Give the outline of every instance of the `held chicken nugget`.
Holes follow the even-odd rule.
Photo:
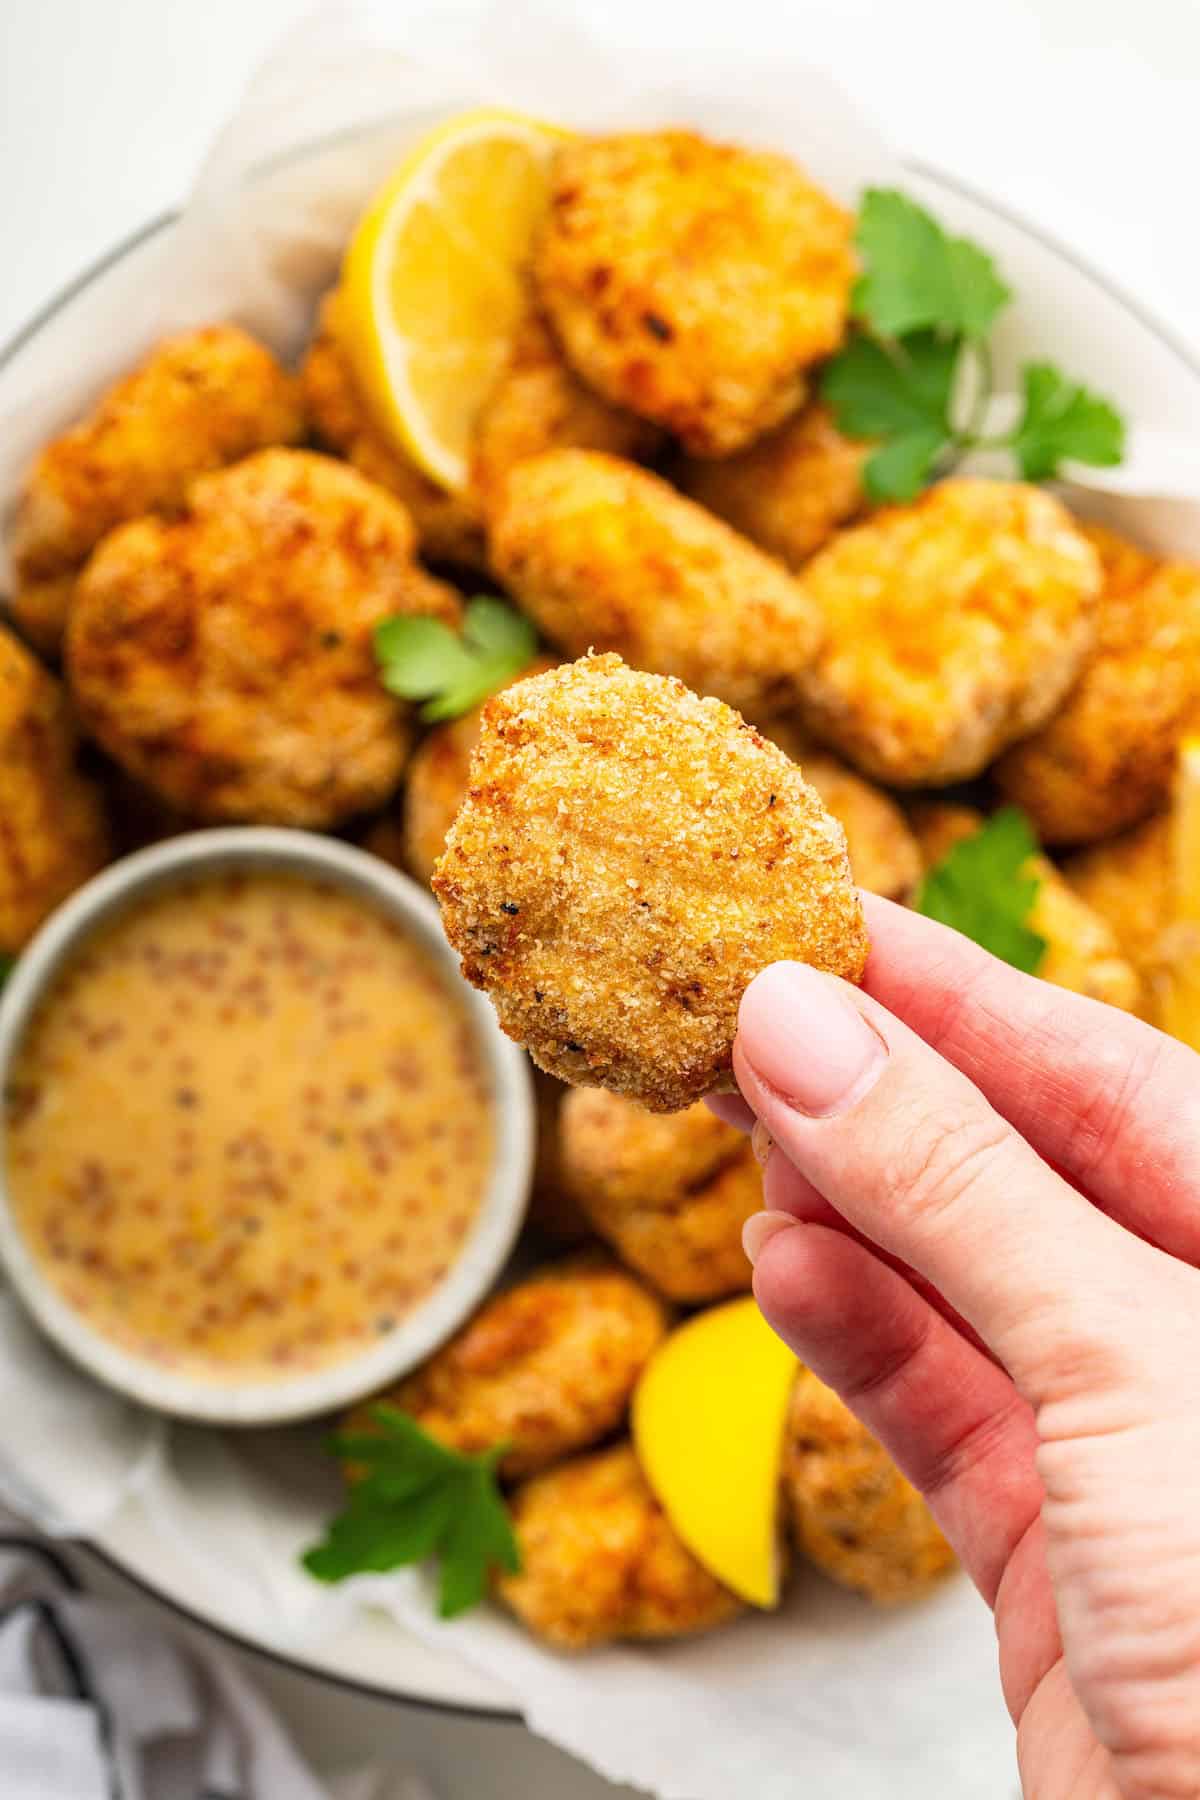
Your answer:
[[[1141,983],[1117,936],[1100,911],[1083,902],[1047,857],[1038,855],[1026,866],[1040,884],[1027,920],[1029,928],[1044,940],[1046,948],[1037,973],[1048,982],[1128,1011],[1137,1010]],[[984,816],[971,807],[933,801],[913,808],[913,824],[926,868],[935,867],[957,843],[974,836],[984,827]]]
[[[583,1255],[552,1265],[487,1301],[473,1319],[410,1376],[351,1414],[351,1428],[371,1431],[370,1407],[383,1403],[407,1412],[431,1436],[453,1449],[476,1455],[503,1442],[509,1446],[498,1468],[506,1479],[529,1475],[601,1440],[622,1424],[638,1376],[666,1332],[667,1318],[661,1303],[633,1277],[603,1255]]]
[[[535,1477],[517,1489],[511,1498],[511,1516],[521,1558],[521,1572],[497,1579],[497,1595],[531,1632],[559,1650],[579,1651],[619,1640],[671,1639],[706,1631],[742,1613],[743,1603],[703,1567],[680,1540],[654,1496],[628,1443],[612,1448],[575,1459]]]
[[[1140,579],[1134,575],[1136,546],[1125,559],[1109,551],[1114,575],[1106,582],[1098,608],[1098,643],[1063,706],[1037,734],[1016,745],[998,762],[994,776],[1003,794],[1027,811],[1040,835],[1048,842],[1067,845],[1092,842],[1135,824],[1167,803],[1180,740],[1187,729],[1200,725],[1200,566],[1144,560]]]
[[[786,418],[801,403],[805,367],[837,348],[844,334],[852,277],[851,218],[785,157],[714,143],[690,131],[662,130],[572,141],[559,151],[554,168],[550,209],[536,252],[534,270],[540,298],[575,370],[609,401],[665,426],[695,455],[730,455]]]
[[[319,313],[318,330],[301,366],[301,382],[307,406],[323,444],[346,458],[365,477],[388,491],[408,509],[416,526],[421,552],[431,560],[481,569],[487,567],[481,513],[473,494],[453,494],[428,478],[413,462],[403,456],[375,425],[341,345],[341,299],[336,290],[326,296]]]
[[[783,1490],[795,1545],[828,1576],[884,1605],[914,1599],[955,1566],[955,1557],[922,1496],[902,1474],[886,1452],[833,1391],[823,1385],[809,1370],[800,1370],[790,1408],[784,1447]]]
[[[976,775],[1004,747],[1041,726],[1063,699],[1092,648],[1101,575],[1098,556],[1057,500],[1029,485],[958,478],[935,487],[912,505],[892,507],[833,539],[795,580],[826,622],[826,639],[804,681],[804,711],[813,730],[874,778],[902,787],[946,784]]]
[[[98,871],[112,854],[99,788],[76,769],[77,736],[63,688],[12,634],[0,626],[0,956],[13,956],[60,901]]]
[[[752,1270],[742,1248],[742,1226],[763,1205],[761,1173],[746,1135],[719,1121],[702,1102],[672,1115],[653,1114],[626,1097],[599,1089],[580,1088],[569,1091],[561,1109],[560,1144],[562,1171],[568,1187],[599,1236],[611,1243],[621,1259],[672,1300],[695,1304],[750,1289]]]
[[[753,975],[772,961],[793,958],[856,980],[864,967],[868,943],[858,898],[850,880],[844,833],[786,756],[721,702],[694,696],[678,681],[631,670],[610,654],[592,657],[519,683],[489,701],[472,767],[471,786],[433,880],[446,931],[469,980],[489,993],[505,1032],[527,1047],[539,1065],[572,1084],[611,1087],[657,1112],[680,1110],[714,1089],[729,1089],[738,1004]]]
[[[67,637],[67,672],[85,724],[114,759],[168,801],[194,817],[322,827],[385,801],[399,779],[414,736],[409,715],[380,685],[371,642],[374,626],[394,613],[427,612],[453,623],[458,617],[457,597],[411,561],[413,531],[408,515],[396,502],[344,464],[307,452],[271,449],[194,483],[186,516],[171,523],[150,517],[120,528],[97,549],[81,579]]]
[[[267,446],[295,442],[304,430],[298,386],[267,350],[235,326],[217,325],[163,340],[138,368],[111,387],[86,418],[42,450],[28,472],[13,528],[12,548],[19,579],[13,612],[34,643],[49,655],[58,652],[73,592],[75,574],[102,537],[119,524],[148,513],[179,511],[190,479]]]
[[[725,520],[740,533],[796,571],[832,536],[866,507],[861,471],[872,447],[842,435],[824,404],[813,403],[782,427],[738,455],[721,460],[685,459],[673,473],[683,492]]]
[[[492,521],[491,546],[496,573],[551,642],[573,657],[593,649],[616,651],[634,667],[677,677],[699,692],[715,694],[754,718],[784,712],[797,703],[802,672],[816,655],[823,630],[819,611],[783,567],[650,472],[600,452],[554,451],[521,464],[511,475]]]
[[[772,721],[763,732],[800,766],[802,775],[845,830],[853,880],[860,887],[898,901],[908,900],[922,872],[921,852],[902,810],[890,796],[835,757],[817,749],[803,731],[790,721]]]

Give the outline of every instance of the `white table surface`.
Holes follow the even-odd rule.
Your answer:
[[[785,52],[828,67],[871,109],[900,148],[948,169],[1045,227],[1138,298],[1177,333],[1200,347],[1200,234],[1195,223],[1196,112],[1200,89],[1200,0],[907,0],[605,0],[560,0],[583,6],[625,44],[732,43],[755,31]],[[279,31],[304,14],[299,0],[0,0],[0,345],[61,285],[114,242],[182,198],[205,146],[253,64]],[[405,1737],[399,1714],[367,1724],[330,1689],[320,1698],[268,1675],[269,1685],[309,1750],[338,1760],[376,1745],[425,1770],[446,1800],[491,1791],[479,1772],[491,1754],[473,1729],[425,1715]],[[532,1746],[520,1783],[529,1800],[569,1800],[607,1792],[553,1753]],[[511,1737],[501,1759],[516,1755]]]

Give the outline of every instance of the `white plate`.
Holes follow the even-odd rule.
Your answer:
[[[998,331],[999,377],[1009,380],[1024,350],[1056,360],[1074,375],[1095,385],[1146,429],[1200,439],[1200,364],[1152,317],[1038,231],[932,169],[909,166],[905,183],[951,227],[980,241],[994,253],[1019,297]],[[156,1530],[139,1502],[131,1502],[92,1542],[96,1552],[169,1606],[261,1652],[373,1693],[427,1706],[511,1716],[511,1701],[501,1688],[450,1657],[418,1643],[381,1615],[356,1615],[318,1642],[296,1647],[271,1606],[248,1610],[223,1588],[219,1566],[179,1554]],[[0,355],[0,411],[10,384],[42,386],[104,336],[104,326],[135,296],[157,250],[174,228],[171,217],[152,223],[71,284]],[[271,1454],[284,1450],[284,1469],[272,1485],[264,1475],[255,1492],[273,1495],[274,1517],[258,1521],[265,1556],[277,1558],[280,1583],[293,1579],[293,1554],[327,1503],[320,1494],[301,1498],[286,1477],[287,1460],[296,1450],[274,1439]],[[215,1514],[229,1498],[200,1478],[187,1495],[216,1534]]]

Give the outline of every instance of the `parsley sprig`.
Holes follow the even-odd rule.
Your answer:
[[[826,369],[822,390],[840,428],[849,435],[878,442],[864,469],[864,485],[872,500],[908,500],[972,449],[1008,450],[1024,479],[1041,480],[1054,476],[1065,460],[1106,467],[1121,462],[1125,424],[1112,405],[1044,362],[1027,364],[1022,371],[1023,406],[1012,430],[990,436],[982,430],[993,383],[989,333],[1012,294],[988,254],[967,240],[950,236],[928,212],[896,189],[868,189],[860,210],[855,240],[863,270],[852,293],[851,311],[858,328]]]
[[[1028,925],[1042,879],[1032,861],[1040,849],[1025,815],[1016,807],[1005,807],[993,814],[976,834],[959,842],[925,875],[914,901],[918,912],[955,928],[1013,966],[1028,973],[1037,973],[1047,948],[1046,940]]]
[[[415,615],[396,616],[381,622],[374,631],[374,650],[383,683],[396,697],[422,703],[420,717],[430,724],[462,716],[498,690],[531,660],[537,648],[537,634],[528,620],[501,599],[482,595],[467,602],[461,635],[439,620]]]
[[[382,1403],[371,1410],[375,1431],[339,1435],[331,1445],[337,1455],[357,1471],[345,1507],[328,1525],[324,1539],[301,1556],[304,1567],[317,1579],[333,1584],[361,1572],[384,1572],[436,1557],[440,1573],[439,1615],[450,1619],[482,1601],[493,1566],[515,1573],[520,1567],[519,1552],[495,1472],[505,1445],[476,1456],[459,1453],[436,1442],[405,1413]]]

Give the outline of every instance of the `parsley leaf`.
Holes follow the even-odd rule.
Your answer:
[[[924,877],[914,903],[919,912],[955,928],[1019,970],[1036,974],[1046,952],[1046,941],[1027,924],[1041,885],[1041,876],[1029,866],[1039,848],[1025,815],[1017,808],[1005,807],[991,816],[977,834],[958,843]]]
[[[826,369],[821,390],[841,430],[854,437],[882,440],[864,467],[864,485],[871,500],[911,500],[927,482],[940,453],[954,442],[950,413],[960,343],[937,338],[932,332],[919,332],[898,345],[885,347],[864,336],[856,336]]]
[[[867,189],[859,214],[855,243],[865,270],[855,285],[850,310],[878,335],[896,338],[925,328],[976,338],[985,336],[1011,294],[987,254],[965,239],[950,238],[930,213],[896,189]]]
[[[1024,411],[1011,440],[1022,474],[1031,481],[1054,477],[1062,460],[1071,460],[1095,466],[1114,466],[1121,461],[1124,448],[1124,422],[1110,403],[1067,379],[1050,363],[1031,363],[1023,368]]]
[[[461,636],[441,621],[419,616],[396,616],[380,622],[374,633],[375,656],[384,686],[401,699],[423,703],[420,718],[429,723],[460,717],[494,693],[531,660],[537,647],[537,635],[529,621],[499,598],[480,595],[467,603]]]
[[[475,1457],[450,1450],[426,1434],[406,1413],[382,1404],[371,1411],[378,1430],[338,1436],[332,1448],[356,1473],[344,1509],[328,1525],[324,1539],[302,1555],[302,1564],[316,1579],[333,1584],[359,1572],[383,1572],[436,1557],[440,1566],[439,1615],[450,1619],[485,1598],[491,1568],[498,1566],[515,1573],[520,1567],[519,1552],[495,1473],[503,1445]]]

